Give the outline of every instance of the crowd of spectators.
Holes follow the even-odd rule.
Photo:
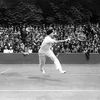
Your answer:
[[[46,25],[42,24],[44,25],[28,25],[18,26],[0,27],[0,52],[3,53],[22,53],[26,51],[28,51],[30,53],[37,53],[39,49],[43,39],[45,37],[46,33],[47,30],[51,27],[53,27],[56,32],[57,32],[57,36],[55,38],[58,40],[65,39],[69,36],[74,37],[71,41],[61,43],[53,45],[53,49],[54,53],[83,53],[87,51],[88,49],[90,52],[91,53],[100,53],[100,29],[99,24],[93,24],[75,25],[62,25],[56,24],[50,25]],[[75,37],[79,34],[84,34],[86,37],[86,41],[80,41],[76,38]]]

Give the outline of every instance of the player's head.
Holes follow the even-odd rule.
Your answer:
[[[47,31],[47,35],[56,36],[57,34],[57,33],[54,29],[50,29]]]
[[[51,35],[49,34],[53,33],[53,29],[49,29],[47,32],[47,35]]]

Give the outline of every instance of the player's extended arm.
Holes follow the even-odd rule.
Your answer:
[[[69,36],[68,38],[64,40],[60,40],[56,41],[57,43],[61,42],[65,42],[70,41],[70,40]]]

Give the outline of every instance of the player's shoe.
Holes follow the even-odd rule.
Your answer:
[[[44,74],[46,73],[45,69],[42,68],[42,69],[39,70]]]
[[[59,72],[63,74],[67,72],[63,70]]]
[[[64,74],[65,73],[67,72],[63,70],[59,70],[59,68],[57,68],[55,69],[59,71],[59,72]]]

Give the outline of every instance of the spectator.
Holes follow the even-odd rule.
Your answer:
[[[32,47],[29,47],[28,50],[29,53],[32,53]]]
[[[56,35],[57,40],[61,39],[65,39],[69,36],[74,37],[74,39],[69,42],[61,44],[59,44],[59,46],[54,46],[54,51],[56,52],[63,53],[67,52],[72,53],[83,53],[89,47],[90,53],[99,53],[100,43],[100,29],[99,24],[77,25],[60,25],[54,24],[53,27],[57,33],[57,37]],[[16,26],[16,28],[13,27],[15,26],[9,26],[8,28],[2,27],[0,27],[0,48],[1,46],[0,52],[3,52],[2,48],[3,49],[5,45],[9,48],[10,47],[14,47],[12,48],[14,53],[18,53],[23,52],[25,51],[25,47],[31,46],[30,47],[32,48],[32,52],[35,53],[37,53],[43,40],[45,36],[46,31],[53,25],[48,26],[44,25],[36,26],[27,25],[29,26],[22,25],[24,26]],[[78,41],[75,37],[77,37],[78,34],[82,34],[86,35],[87,39],[86,41],[82,42]],[[86,46],[87,48],[85,48]],[[60,47],[60,50],[59,48]]]
[[[9,50],[7,46],[5,46],[3,52],[4,53],[9,53]]]
[[[9,53],[13,53],[13,49],[10,45],[9,52]]]

